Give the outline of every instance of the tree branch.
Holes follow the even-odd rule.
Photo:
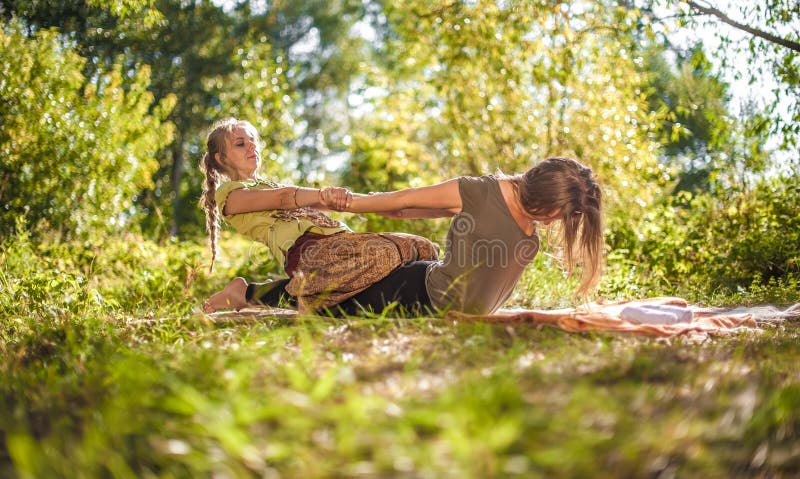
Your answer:
[[[707,15],[711,15],[717,18],[721,21],[735,28],[739,29],[770,42],[775,43],[800,53],[800,43],[785,39],[751,27],[733,20],[719,10],[713,7],[704,7],[692,0],[685,0],[688,5],[695,10]]]

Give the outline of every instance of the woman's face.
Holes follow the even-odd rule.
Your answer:
[[[233,179],[245,179],[253,177],[260,164],[260,156],[257,150],[257,141],[254,134],[244,127],[240,126],[233,130],[226,140],[226,156],[223,162],[229,171]]]
[[[540,224],[544,226],[548,226],[554,221],[561,219],[560,214],[561,212],[559,208],[553,212],[547,215],[531,215],[532,219]]]

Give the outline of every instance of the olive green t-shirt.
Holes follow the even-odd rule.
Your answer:
[[[271,210],[225,215],[223,213],[228,196],[233,191],[239,189],[271,189],[283,186],[270,182],[251,180],[243,181],[229,181],[220,185],[215,192],[215,197],[220,214],[235,228],[237,232],[249,238],[264,244],[269,248],[279,264],[284,265],[286,253],[300,236],[309,231],[318,234],[328,235],[350,230],[345,224],[332,219],[315,209],[306,207],[289,210]]]
[[[459,190],[462,202],[462,211],[453,217],[447,237],[443,259],[429,266],[426,275],[426,287],[433,306],[440,310],[452,309],[473,314],[489,314],[499,309],[512,293],[525,268],[535,257],[539,249],[539,237],[537,233],[527,236],[516,222],[503,198],[498,180],[495,176],[459,177]]]

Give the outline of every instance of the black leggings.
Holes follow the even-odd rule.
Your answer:
[[[433,261],[416,261],[402,266],[398,268],[384,278],[353,297],[330,308],[336,313],[347,315],[356,315],[368,312],[380,314],[391,304],[395,304],[397,308],[392,310],[402,316],[409,315],[420,315],[432,309],[430,301],[425,284],[425,279],[427,268]]]
[[[284,290],[290,279],[280,279],[263,283],[248,283],[245,298],[248,303],[253,302],[264,305],[274,307],[297,307],[297,299]]]
[[[329,313],[335,316],[352,315],[358,315],[367,312],[378,314],[382,313],[389,305],[393,304],[397,307],[391,311],[402,315],[417,315],[432,311],[432,309],[425,285],[425,277],[427,268],[433,261],[416,261],[400,267],[381,280],[349,299],[328,309]],[[284,290],[289,279],[282,279],[266,283],[248,283],[246,298],[248,302],[253,301],[270,306],[283,306],[296,307],[298,301]]]

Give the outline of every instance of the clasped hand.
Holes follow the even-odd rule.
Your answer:
[[[323,206],[335,211],[344,211],[351,205],[353,197],[351,191],[347,188],[342,187],[328,186],[320,190],[319,198]]]

